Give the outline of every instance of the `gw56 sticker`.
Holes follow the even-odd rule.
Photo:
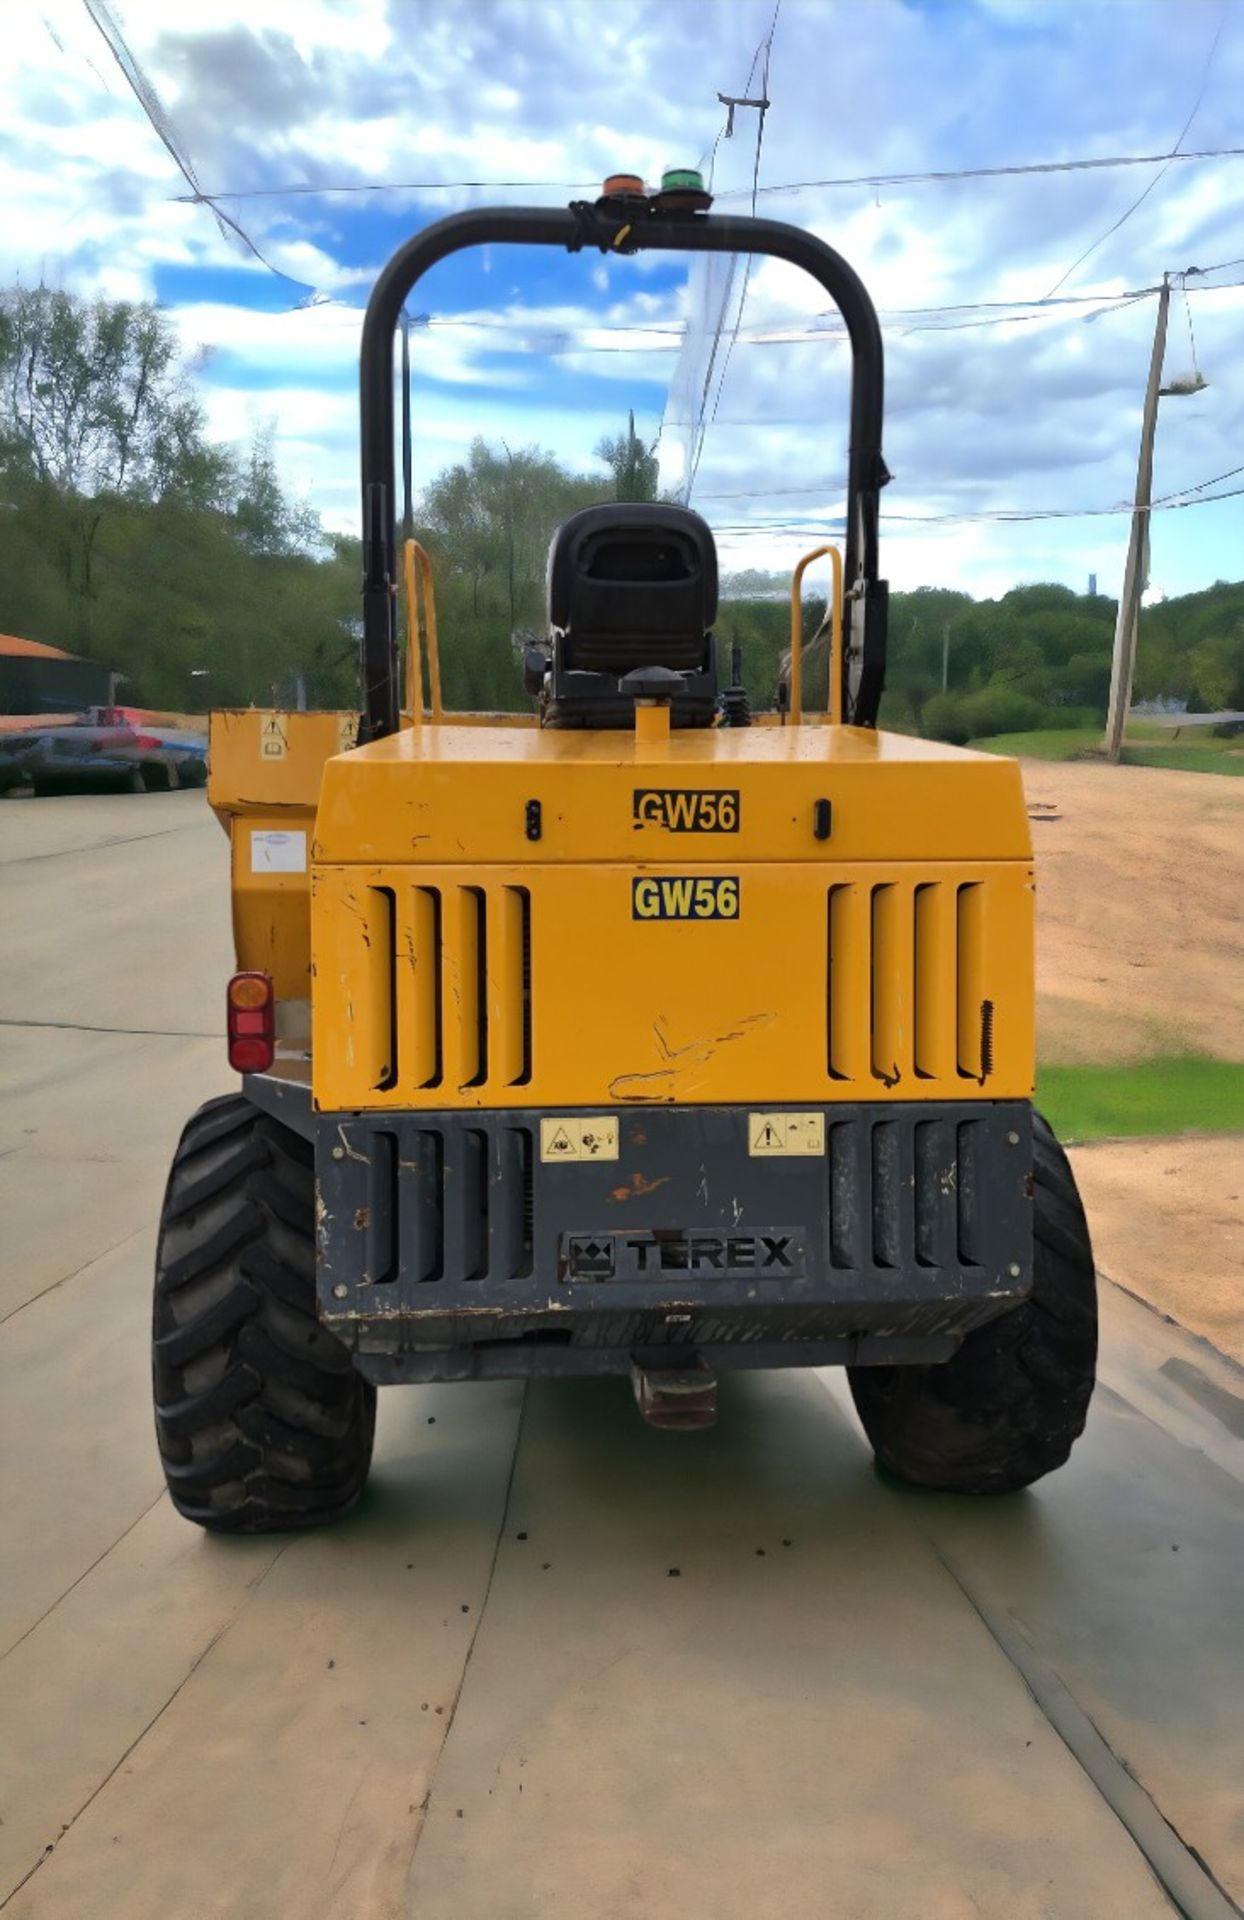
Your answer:
[[[633,794],[633,824],[635,828],[656,827],[675,833],[738,833],[740,811],[738,790],[692,789],[636,789]]]
[[[646,920],[692,920],[735,919],[739,917],[740,888],[737,876],[645,876],[637,876],[632,883],[632,918]]]

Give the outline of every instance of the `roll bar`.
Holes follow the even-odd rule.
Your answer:
[[[786,260],[812,275],[836,304],[847,327],[853,355],[846,522],[846,595],[850,616],[841,710],[856,725],[874,726],[884,678],[887,588],[878,577],[878,499],[888,476],[881,450],[884,385],[883,348],[875,310],[860,278],[837,252],[807,232],[788,224],[744,216],[667,211],[657,201],[605,200],[562,208],[532,207],[481,208],[441,219],[410,239],[390,260],[375,283],[363,324],[360,358],[363,543],[363,621],[360,738],[373,739],[396,731],[399,722],[393,348],[401,310],[415,283],[437,262],[467,247],[500,244],[564,247],[570,253],[593,247],[604,253],[650,250],[766,255]]]

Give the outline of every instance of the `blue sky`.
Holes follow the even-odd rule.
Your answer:
[[[1130,497],[1155,301],[1119,306],[1112,297],[1190,265],[1235,262],[1172,299],[1167,379],[1196,363],[1211,384],[1198,396],[1161,403],[1154,493],[1193,487],[1244,462],[1244,286],[1244,158],[1173,164],[1138,210],[1067,279],[1061,293],[1103,298],[983,326],[996,309],[916,325],[906,309],[1039,299],[1159,173],[1155,166],[927,184],[792,189],[798,181],[1169,151],[1199,96],[1186,149],[1244,146],[1244,8],[1226,0],[782,0],[773,38],[759,210],[812,227],[853,261],[884,313],[889,393],[884,564],[896,585],[941,584],[992,594],[1019,580],[1058,579],[1117,592],[1128,523],[1119,513],[1009,525],[965,516],[1020,508],[1115,508]],[[756,117],[741,109],[726,141],[716,91],[742,93],[774,8],[764,0],[214,0],[195,25],[150,0],[121,0],[112,10],[207,192],[262,196],[222,200],[285,278],[268,273],[187,191],[79,0],[42,0],[7,17],[12,58],[0,82],[4,276],[163,302],[181,329],[214,434],[241,441],[270,421],[283,474],[336,528],[354,526],[358,316],[377,268],[411,231],[446,212],[486,201],[558,203],[617,165],[655,175],[716,148],[715,186],[725,205],[747,206]],[[502,249],[445,262],[412,297],[432,323],[413,334],[417,483],[462,455],[474,435],[546,447],[581,469],[631,407],[677,478],[688,391],[698,391],[715,286],[677,260],[609,261]],[[769,261],[757,263],[691,497],[717,528],[725,566],[787,567],[841,505],[848,363],[815,284]],[[1244,573],[1244,498],[1154,515],[1152,578],[1169,593]],[[445,183],[346,195],[331,186],[375,182]],[[547,182],[525,190],[457,182]]]

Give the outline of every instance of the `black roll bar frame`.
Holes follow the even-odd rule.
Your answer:
[[[787,260],[816,279],[842,314],[853,350],[844,573],[849,620],[841,710],[854,725],[874,726],[884,679],[887,589],[878,576],[878,493],[889,477],[881,451],[884,381],[883,345],[875,308],[861,280],[843,256],[814,236],[789,224],[746,216],[665,211],[657,202],[607,200],[564,208],[518,207],[481,208],[452,215],[425,228],[402,246],[381,272],[366,308],[360,350],[363,601],[360,739],[371,740],[395,732],[399,725],[396,503],[394,427],[394,345],[403,305],[418,280],[436,263],[468,247],[503,244],[562,247],[573,253],[592,246],[605,253],[648,250],[764,255]]]

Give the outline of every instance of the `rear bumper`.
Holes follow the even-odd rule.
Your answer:
[[[1027,1102],[974,1102],[798,1107],[811,1152],[762,1154],[747,1109],[676,1107],[590,1117],[616,1126],[616,1157],[558,1159],[550,1149],[559,1123],[574,1140],[591,1127],[588,1115],[514,1111],[469,1113],[347,1112],[307,1116],[316,1147],[319,1312],[375,1379],[438,1379],[628,1370],[631,1364],[685,1363],[689,1349],[714,1366],[924,1360],[948,1357],[967,1331],[1022,1301],[1030,1288],[1032,1263],[1031,1112]]]

